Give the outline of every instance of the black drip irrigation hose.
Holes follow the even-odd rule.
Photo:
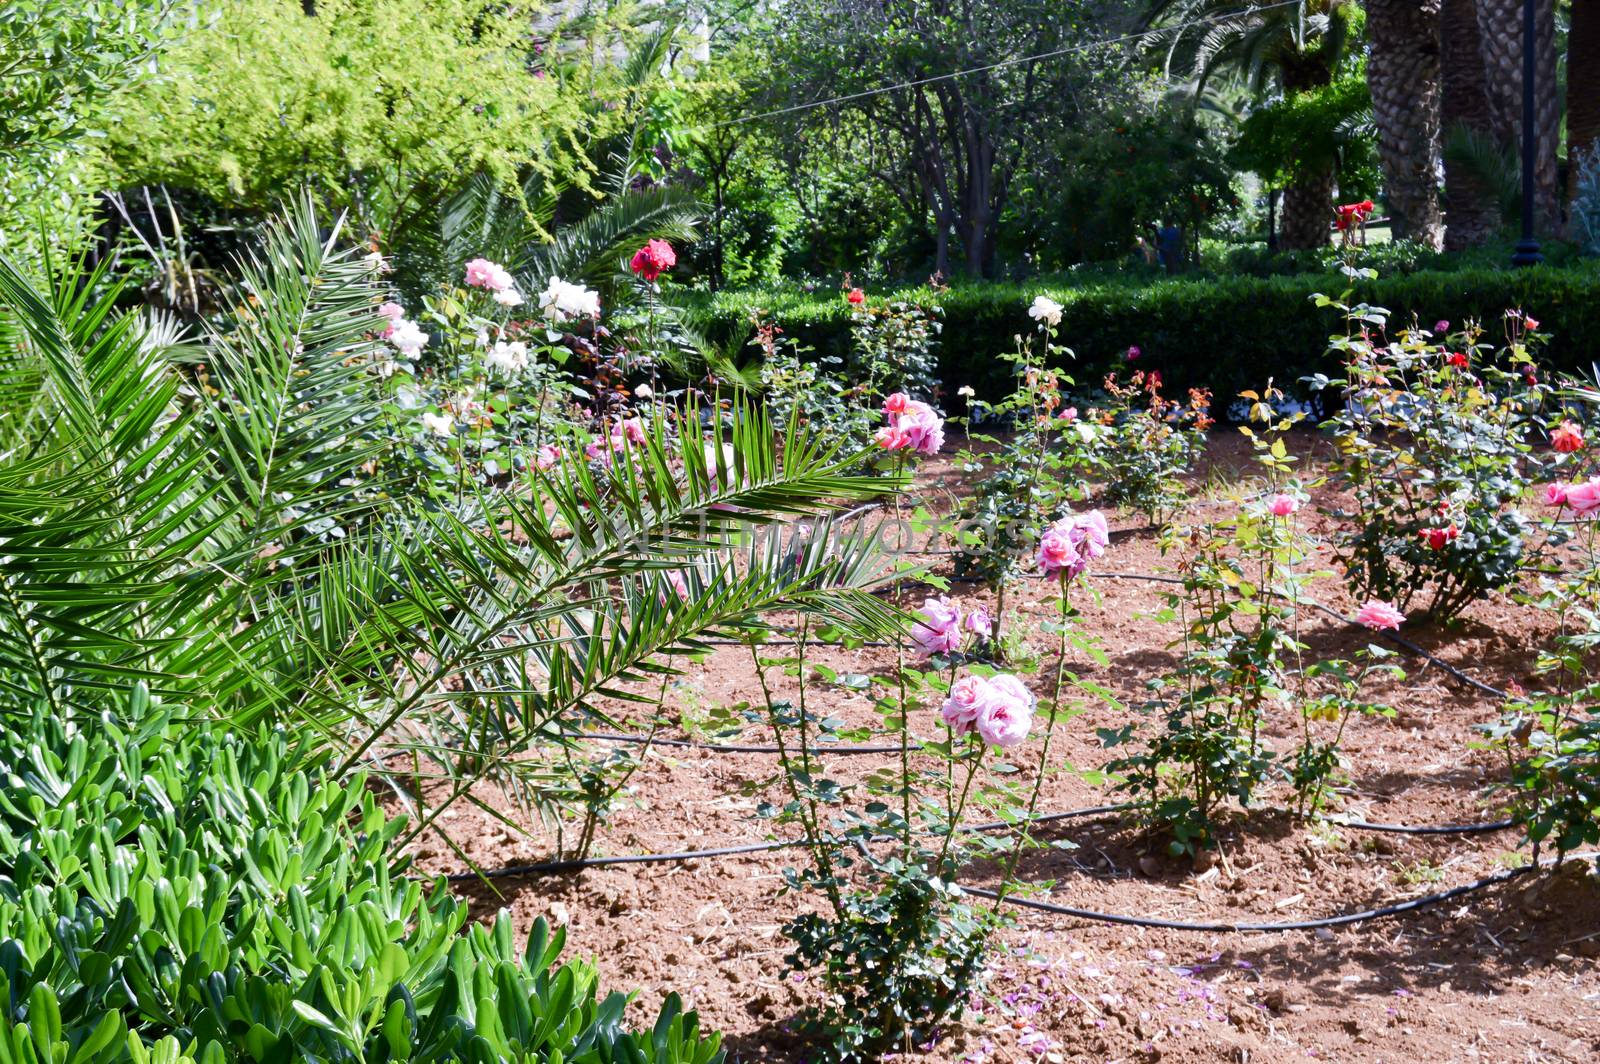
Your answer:
[[[776,745],[705,743],[689,740],[656,738],[639,734],[605,733],[571,733],[566,738],[623,743],[645,746],[663,746],[726,754],[778,754],[786,752]],[[1510,819],[1479,823],[1420,826],[1317,816],[1324,823],[1360,830],[1422,835],[1435,834],[1465,834],[1503,830],[1516,824]],[[900,754],[901,748],[897,745],[834,745],[822,744],[812,750],[817,755],[877,755]],[[1124,809],[1133,807],[1132,803],[1125,804],[1105,809]],[[920,743],[909,747],[912,752],[921,751]]]
[[[790,839],[728,847],[667,853],[654,853],[559,860],[473,872],[450,873],[444,877],[449,881],[463,881],[528,876],[626,864],[675,863],[700,858],[730,856],[771,851],[805,845],[804,839]],[[978,833],[1012,827],[1020,823],[1043,823],[1110,814],[1132,808],[1132,803],[1119,803],[1038,815],[1028,819],[1013,821],[998,821],[958,827],[958,833]],[[887,841],[897,836],[879,836]]]
[[[1519,877],[1560,860],[1547,858],[1538,862],[1504,870],[1459,886],[1399,903],[1361,911],[1301,921],[1275,922],[1191,922],[1104,912],[1061,905],[1031,898],[1008,895],[1000,899],[996,892],[979,888],[962,888],[965,893],[1033,910],[1096,922],[1156,929],[1206,933],[1251,932],[1267,933],[1314,930],[1355,924],[1402,915],[1440,904]],[[1565,860],[1582,861],[1600,859],[1600,851],[1568,855]]]
[[[1205,933],[1253,932],[1260,933],[1303,931],[1351,925],[1400,915],[1437,905],[1514,879],[1563,859],[1577,861],[1600,859],[1600,850],[1544,860],[1495,873],[1462,885],[1391,905],[1308,920],[1279,922],[1195,922],[1106,912],[1064,905],[1011,894],[1003,896],[989,889],[964,887],[963,893],[1027,909],[1094,922],[1155,929]],[[475,872],[449,874],[445,878],[450,881],[483,880],[534,875],[616,865],[679,862],[702,858],[762,852],[804,845],[803,840],[785,840],[750,845],[674,853],[633,855],[565,860]],[[1034,822],[1117,811],[1127,806],[1105,806],[1037,817]],[[965,832],[980,831],[1011,824],[999,822],[962,828]]]
[[[707,743],[689,740],[653,738],[645,735],[610,733],[568,733],[565,738],[615,742],[639,745],[654,745],[697,750],[713,753],[744,754],[774,754],[784,752],[778,745],[761,744]],[[842,755],[899,754],[902,748],[898,745],[858,745],[821,743],[812,751],[818,754]],[[909,748],[914,752],[921,750],[921,744],[914,744]]]
[[[804,840],[792,839],[700,850],[564,859],[469,872],[448,873],[445,877],[448,881],[463,881],[526,877],[609,866],[660,863],[677,863],[695,859],[742,855],[767,852],[804,845]],[[1494,832],[1515,826],[1512,820],[1469,824],[1419,826],[1317,817],[1323,822],[1352,829],[1419,835],[1450,835]],[[1137,803],[1117,803],[1042,814],[1011,821],[998,821],[960,826],[959,833],[979,833],[1010,828],[1023,824],[1039,824],[1111,815],[1137,808]]]

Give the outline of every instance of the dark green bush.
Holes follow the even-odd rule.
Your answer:
[[[555,963],[564,939],[539,920],[520,952],[504,911],[491,926],[467,925],[466,907],[441,887],[404,876],[390,849],[402,823],[384,816],[360,778],[332,781],[275,732],[245,742],[175,718],[138,691],[125,722],[105,718],[70,725],[47,713],[7,723],[0,750],[0,1064],[107,1064],[111,1062],[348,1062],[424,1061],[713,1064],[722,1058],[717,1037],[701,1038],[696,1017],[670,995],[653,1030],[633,1033],[623,1026],[625,995],[598,996],[596,969],[584,962]]]
[[[1271,377],[1293,391],[1306,374],[1336,370],[1326,354],[1328,337],[1343,324],[1311,301],[1315,292],[1337,295],[1349,283],[1338,274],[1300,276],[1071,285],[1059,282],[964,284],[935,295],[923,287],[868,295],[941,304],[945,315],[939,374],[948,390],[971,384],[981,396],[995,400],[1011,391],[1010,366],[995,356],[1014,346],[1014,335],[1034,331],[1026,310],[1034,295],[1047,294],[1064,305],[1060,337],[1078,356],[1065,370],[1081,384],[1095,384],[1107,370],[1125,367],[1129,347],[1142,349],[1136,368],[1160,370],[1172,395],[1187,387],[1209,387],[1222,399]],[[1496,338],[1503,311],[1520,307],[1541,321],[1541,330],[1552,335],[1543,357],[1557,368],[1586,370],[1597,353],[1592,339],[1600,336],[1600,266],[1582,265],[1516,270],[1485,268],[1419,272],[1362,282],[1357,297],[1388,309],[1395,324],[1409,323],[1414,315],[1428,328],[1442,318],[1457,328],[1470,317],[1483,320]],[[792,290],[724,292],[706,302],[710,334],[726,342],[749,336],[748,308],[768,308],[789,337],[822,353],[844,355],[849,345],[849,306],[835,290],[808,293]]]

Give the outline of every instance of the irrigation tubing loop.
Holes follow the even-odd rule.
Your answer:
[[[610,866],[661,863],[677,863],[690,860],[768,852],[805,845],[803,838],[697,850],[565,859],[474,871],[450,873],[445,878],[451,881],[486,880],[532,876]],[[1370,822],[1338,818],[1317,817],[1321,822],[1357,830],[1423,835],[1450,835],[1494,832],[1514,826],[1515,820],[1504,820],[1485,823],[1419,826]],[[1086,807],[1008,820],[960,826],[957,831],[965,834],[986,832],[1026,825],[1033,825],[1117,814],[1137,808],[1137,803],[1127,802]]]
[[[1544,859],[1497,872],[1462,885],[1401,902],[1360,911],[1298,921],[1270,922],[1230,921],[1185,921],[1109,912],[1064,905],[1013,894],[1002,895],[984,888],[961,887],[964,893],[1031,910],[1093,922],[1196,933],[1266,933],[1304,931],[1351,925],[1421,910],[1501,884],[1563,860],[1582,862],[1600,860],[1600,850]],[[804,845],[802,839],[675,853],[649,854],[577,859],[447,875],[449,881],[485,880],[535,875],[597,867],[651,863],[675,863],[702,858],[763,852]],[[1115,811],[1115,805],[1048,815],[1055,819]],[[994,825],[975,825],[962,831],[981,831]]]
[[[1386,906],[1302,921],[1271,922],[1183,921],[1108,912],[1063,905],[1024,896],[1004,895],[982,888],[962,888],[967,894],[1031,910],[1100,923],[1199,933],[1304,931],[1350,925],[1410,913],[1504,883],[1554,863],[1548,858],[1501,871],[1459,886]],[[443,878],[455,882],[534,876],[609,866],[667,863],[768,852],[805,845],[805,840],[793,839],[698,850],[567,859],[448,874]],[[1512,819],[1472,824],[1407,825],[1318,816],[1322,822],[1351,829],[1418,835],[1450,835],[1494,832],[1515,826]],[[776,745],[710,743],[617,733],[576,733],[571,738],[695,749],[715,753],[780,753]],[[1017,821],[999,821],[958,828],[966,834],[1033,824],[1115,814],[1135,808],[1135,803],[1119,803],[1038,815]],[[1505,699],[1507,693],[1480,681],[1401,636],[1385,631],[1381,635],[1479,691]],[[899,745],[843,745],[817,751],[821,754],[899,754]],[[1179,578],[1154,574],[1098,573],[1097,578],[1182,584]],[[1357,623],[1333,608],[1310,599],[1302,599],[1308,605],[1350,626]],[[847,512],[834,520],[849,520],[880,505],[869,504]],[[1600,859],[1600,851],[1553,859],[1582,861]],[[919,582],[912,578],[902,578],[894,583]]]

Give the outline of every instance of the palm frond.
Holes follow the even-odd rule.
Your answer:
[[[534,249],[528,258],[524,273],[540,284],[554,275],[605,290],[626,272],[626,260],[647,238],[656,237],[677,241],[694,240],[702,213],[695,195],[677,186],[663,186],[652,189],[628,192],[605,202],[582,221],[558,232],[552,242]]]

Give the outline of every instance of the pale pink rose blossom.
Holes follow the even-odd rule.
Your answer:
[[[1008,749],[1022,743],[1031,729],[1035,701],[1024,685],[1013,676],[1003,674],[989,678],[987,690],[976,721],[977,731],[986,742],[1003,749]]]
[[[1098,509],[1081,514],[1070,515],[1059,520],[1042,535],[1038,555],[1039,564],[1047,577],[1053,578],[1064,573],[1068,576],[1077,576],[1085,570],[1089,562],[1105,555],[1109,545],[1109,530],[1103,515]]]
[[[1067,531],[1057,526],[1052,526],[1041,535],[1037,556],[1037,560],[1046,577],[1052,579],[1064,571],[1070,572],[1072,568],[1080,563],[1081,558]]]
[[[558,464],[561,452],[555,445],[545,444],[538,449],[535,459],[536,467],[541,470],[548,470]]]
[[[1547,506],[1561,507],[1566,505],[1568,497],[1567,486],[1559,483],[1552,483],[1545,486],[1543,493],[1543,500]]]
[[[1297,512],[1300,507],[1300,500],[1292,495],[1280,493],[1271,497],[1268,501],[1268,508],[1271,514],[1278,517],[1287,517]]]
[[[1375,631],[1385,629],[1398,630],[1405,619],[1404,614],[1389,603],[1376,599],[1369,599],[1360,609],[1356,616],[1356,622]]]
[[[387,324],[381,333],[382,338],[390,338],[394,333],[396,323],[404,318],[404,309],[397,303],[391,301],[381,304],[378,308],[378,314],[387,320]]]
[[[620,427],[622,433],[628,442],[637,445],[645,444],[646,432],[639,418],[630,418],[623,422]]]
[[[989,678],[991,689],[1000,696],[1011,700],[1024,708],[1027,713],[1032,714],[1036,706],[1036,698],[1020,679],[1010,674],[999,674]]]
[[[1595,476],[1583,482],[1570,485],[1566,489],[1565,504],[1580,516],[1586,516],[1600,509],[1600,476]]]
[[[992,630],[992,620],[985,606],[979,603],[970,609],[965,622],[967,630],[983,638],[987,638]]]
[[[482,288],[492,292],[501,292],[514,287],[514,280],[509,272],[501,265],[480,257],[466,263],[465,282],[468,286]]]
[[[959,649],[963,639],[961,628],[961,612],[958,605],[951,602],[945,595],[934,598],[928,598],[917,612],[918,621],[911,628],[911,636],[925,654],[950,653]]]
[[[1070,532],[1083,560],[1088,561],[1096,560],[1105,555],[1109,546],[1109,529],[1103,514],[1096,509],[1071,518]]]
[[[958,735],[968,735],[975,730],[978,717],[983,707],[990,698],[988,681],[981,677],[969,675],[956,681],[952,686],[948,696],[941,707],[941,719]]]

